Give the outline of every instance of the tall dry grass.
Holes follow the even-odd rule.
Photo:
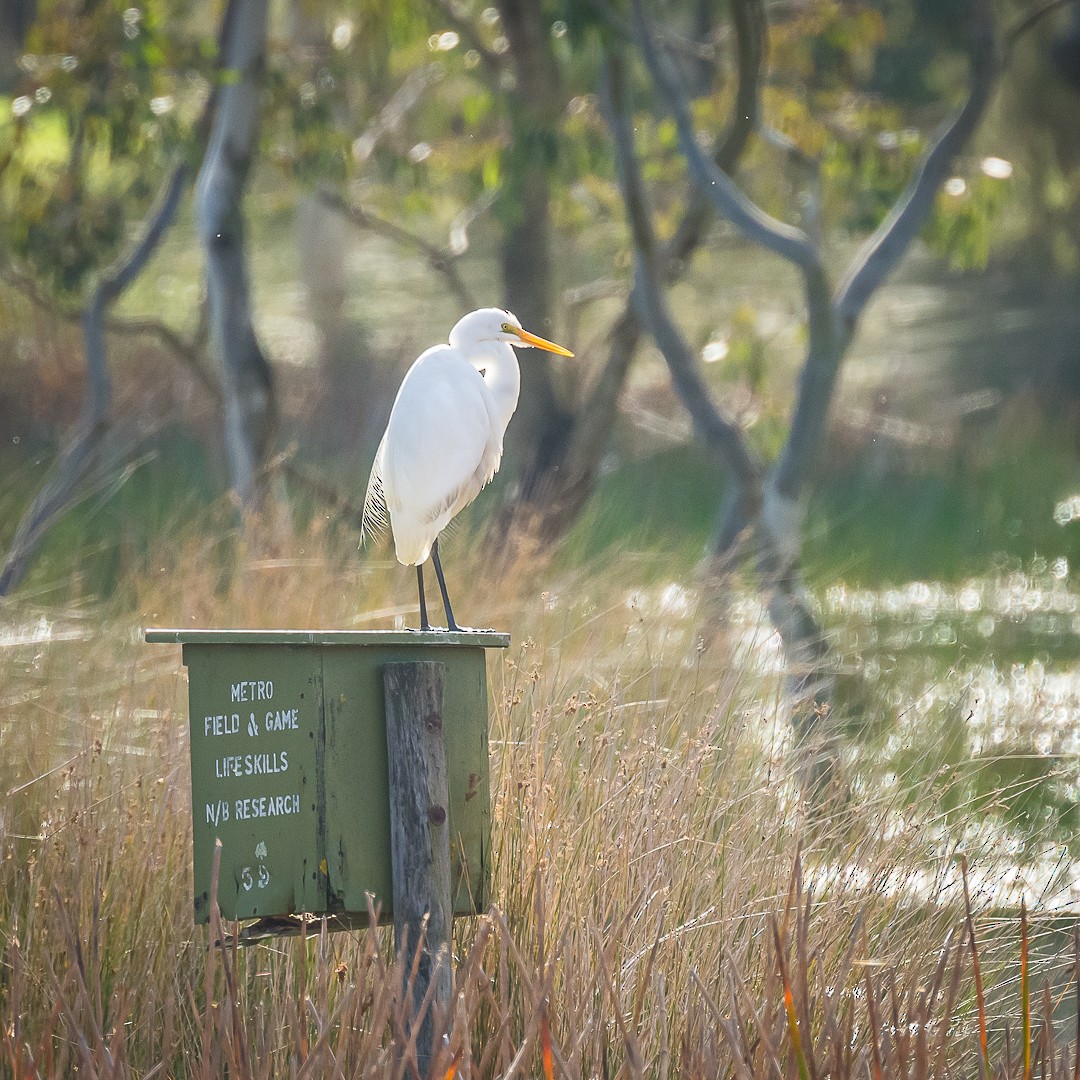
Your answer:
[[[1067,980],[1050,960],[1036,966],[1014,920],[1003,934],[978,891],[966,907],[955,848],[930,802],[872,794],[814,804],[801,794],[766,627],[743,619],[726,640],[698,641],[692,594],[673,582],[633,586],[647,576],[631,556],[588,571],[523,570],[494,585],[460,542],[447,559],[461,616],[508,628],[515,642],[491,664],[494,905],[486,916],[455,924],[455,995],[431,1069],[434,1076],[761,1076],[840,1077],[1073,1074],[1076,1057],[1053,1022],[1066,1011]],[[417,1071],[402,987],[410,975],[384,930],[283,939],[242,949],[211,947],[213,931],[192,925],[186,687],[178,649],[141,643],[143,625],[350,627],[390,625],[411,593],[412,577],[389,564],[359,560],[351,543],[315,525],[258,552],[237,551],[233,539],[181,540],[109,603],[54,595],[3,602],[0,618],[0,1072],[9,1076],[411,1076]],[[968,850],[974,871],[992,852]]]

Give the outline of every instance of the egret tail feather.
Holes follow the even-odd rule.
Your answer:
[[[361,548],[372,539],[384,536],[390,525],[390,518],[384,492],[381,467],[385,441],[385,437],[378,449],[369,479],[364,501],[360,539]]]

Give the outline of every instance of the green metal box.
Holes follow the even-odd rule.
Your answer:
[[[392,887],[383,668],[388,663],[431,660],[444,664],[443,728],[446,740],[454,913],[469,914],[486,909],[490,852],[490,797],[488,763],[488,717],[485,648],[506,648],[509,636],[490,632],[147,630],[146,641],[180,643],[188,672],[193,824],[195,922],[208,922],[216,840],[222,843],[217,900],[224,918],[238,920],[298,913],[339,916],[344,926],[366,921],[370,891],[384,918],[391,914]]]

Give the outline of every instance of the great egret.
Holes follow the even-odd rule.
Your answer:
[[[502,455],[504,433],[519,400],[520,374],[514,347],[532,346],[570,358],[570,350],[524,330],[516,316],[499,308],[483,308],[463,316],[449,333],[449,343],[430,347],[414,362],[402,381],[373,464],[364,505],[364,533],[391,526],[398,562],[416,566],[422,631],[431,629],[427,614],[422,565],[430,557],[435,567],[449,630],[460,630],[454,618],[439,557],[438,536],[459,511],[469,504],[498,471]]]

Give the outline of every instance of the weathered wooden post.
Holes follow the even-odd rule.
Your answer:
[[[426,1077],[433,1056],[437,1016],[446,1017],[450,1003],[452,898],[449,823],[449,792],[443,716],[444,665],[429,661],[386,664],[383,670],[390,791],[391,851],[395,945],[408,971],[419,949],[409,1011],[410,1032],[415,1032],[418,1071]],[[421,1017],[420,1010],[431,988],[431,999]]]

